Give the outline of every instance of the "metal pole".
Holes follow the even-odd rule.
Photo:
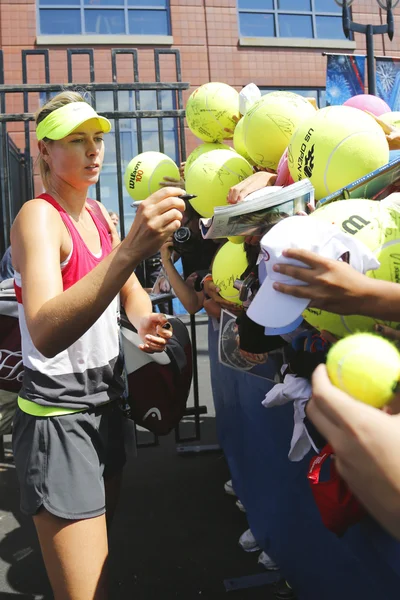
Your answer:
[[[376,86],[375,69],[374,46],[374,34],[372,25],[367,25],[366,32],[367,54],[367,60],[368,82],[368,90],[370,95],[376,95]]]
[[[367,54],[368,88],[369,94],[376,95],[375,61],[374,52],[374,40],[373,38],[375,34],[388,34],[389,38],[393,39],[394,30],[393,9],[399,2],[399,0],[377,0],[380,7],[387,12],[387,24],[377,25],[368,24],[368,25],[357,23],[352,20],[350,10],[353,0],[334,0],[338,5],[342,7],[342,20],[344,35],[351,40],[351,32],[361,33],[366,36]]]

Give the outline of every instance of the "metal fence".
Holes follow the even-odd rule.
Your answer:
[[[96,110],[96,96],[102,92],[112,92],[112,110],[98,110],[100,114],[114,121],[116,176],[116,189],[120,219],[121,238],[125,236],[125,228],[126,203],[124,196],[121,137],[121,121],[126,120],[134,120],[136,135],[136,147],[139,154],[144,148],[143,124],[145,119],[156,119],[157,123],[158,151],[165,152],[165,135],[163,123],[168,119],[173,119],[176,124],[177,145],[179,153],[178,160],[185,161],[186,155],[184,120],[183,91],[189,89],[189,83],[181,81],[181,65],[179,49],[154,49],[155,82],[139,82],[138,54],[136,49],[110,49],[111,55],[112,83],[96,83],[93,49],[66,49],[68,82],[61,84],[51,83],[50,53],[48,49],[21,50],[22,72],[22,84],[5,84],[3,54],[0,49],[0,187],[1,191],[0,220],[2,225],[1,248],[2,254],[9,243],[9,233],[13,219],[25,200],[35,196],[32,139],[34,115],[29,111],[30,101],[35,95],[44,101],[50,99],[51,95],[66,90],[83,91],[89,94],[88,100]],[[193,384],[194,406],[187,409],[187,415],[194,415],[194,436],[183,438],[178,427],[176,431],[176,441],[180,442],[200,440],[200,414],[206,412],[205,408],[199,406],[195,319],[191,315],[190,326],[194,358],[194,371]],[[85,55],[88,61],[90,82],[83,84],[74,83],[73,57],[77,55]],[[39,56],[43,61],[45,83],[28,83],[28,58],[34,55]],[[118,77],[117,59],[119,55],[130,55],[132,62],[132,83],[119,83]],[[172,55],[175,62],[176,82],[161,82],[160,58],[164,55]],[[22,94],[23,113],[6,112],[6,98],[10,93],[21,99]],[[141,92],[153,91],[156,96],[156,106],[153,110],[141,109]],[[120,92],[128,92],[133,97],[132,110],[120,110]],[[12,139],[15,132],[7,130],[11,126],[15,130],[15,124],[20,124],[19,134],[24,140],[23,148],[18,149]],[[162,94],[167,91],[172,95],[173,101],[169,109],[162,108]],[[102,201],[101,178],[96,187],[96,199]],[[159,440],[155,436],[151,442],[139,442],[139,446],[157,445]]]

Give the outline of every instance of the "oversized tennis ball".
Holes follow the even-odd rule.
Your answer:
[[[277,169],[280,158],[288,145],[295,130],[303,121],[316,113],[315,107],[303,97],[291,92],[278,91],[266,94],[249,109],[243,118],[243,138],[245,147],[252,160],[258,165],[275,170]]]
[[[398,111],[392,111],[383,114],[379,117],[381,120],[388,124],[400,129],[400,112]]]
[[[247,178],[253,173],[253,169],[249,163],[241,156],[236,153],[229,150],[214,150],[203,154],[193,162],[186,175],[185,188],[188,194],[193,194],[198,196],[190,201],[194,209],[203,217],[210,217],[214,215],[214,206],[220,206],[227,205],[227,196],[230,188]]]
[[[210,143],[205,143],[201,144],[194,149],[187,158],[185,164],[184,175],[186,179],[186,174],[189,169],[195,160],[200,156],[206,152],[213,150],[222,150],[220,149],[234,151],[231,147],[226,144],[220,142]]]
[[[188,126],[194,135],[206,142],[216,142],[232,138],[236,123],[233,117],[240,118],[239,109],[239,94],[234,88],[224,83],[212,82],[201,86],[194,91],[189,98],[186,105],[186,118]],[[231,133],[224,130],[231,129]]]
[[[330,381],[337,387],[357,399],[372,406],[379,408],[390,402],[396,390],[400,376],[400,354],[394,345],[383,338],[376,335],[365,333],[360,333],[348,337],[335,343],[328,352],[326,365]]]
[[[390,107],[388,105],[384,100],[377,96],[369,94],[358,94],[360,95],[353,96],[344,102],[342,106],[348,106],[362,110],[367,111],[379,117],[381,115],[390,111]]]
[[[213,283],[220,288],[220,295],[225,299],[236,304],[243,304],[239,299],[239,290],[233,287],[235,280],[240,278],[248,266],[246,254],[243,244],[235,244],[229,241],[219,249],[214,258],[212,268],[212,273]]]
[[[340,189],[380,167],[388,163],[389,155],[389,147],[384,133],[373,117],[362,111],[348,106],[331,106],[315,112],[311,118],[304,120],[294,133],[288,148],[288,160],[289,170],[295,182],[306,178],[310,180],[315,190],[315,198],[318,200]]]
[[[237,124],[234,132],[233,143],[235,151],[246,159],[250,164],[254,166],[255,162],[251,158],[246,148],[244,141],[244,133],[243,126],[244,122],[243,117]]]
[[[355,237],[366,245],[375,255],[381,264],[379,268],[367,272],[365,276],[376,279],[400,283],[400,213],[395,207],[385,206],[378,201],[359,199],[334,202],[318,209],[307,218],[318,219],[338,226],[346,233]],[[375,318],[357,315],[340,315],[315,308],[307,308],[303,314],[305,320],[319,330],[326,330],[339,337],[344,337],[357,332],[373,332],[375,324],[381,324],[396,328],[400,325],[392,321],[385,321]]]
[[[129,194],[134,200],[139,201],[143,200],[156,191],[160,189],[160,183],[164,177],[171,177],[179,180],[180,176],[179,169],[173,160],[168,156],[162,153],[153,151],[140,153],[129,162],[124,175],[124,181],[126,189]]]

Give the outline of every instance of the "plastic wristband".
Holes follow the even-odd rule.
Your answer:
[[[213,274],[209,273],[204,277],[203,278],[200,283],[200,287],[203,291],[204,289],[204,285],[206,281],[212,281],[212,275]]]

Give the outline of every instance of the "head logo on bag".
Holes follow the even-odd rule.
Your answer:
[[[177,318],[172,316],[167,318],[172,326],[173,336],[168,342],[166,349],[163,353],[146,354],[139,349],[140,339],[132,325],[123,316],[121,323],[121,333],[128,380],[129,396],[128,401],[130,405],[132,419],[139,425],[158,435],[165,435],[175,428],[184,415],[192,381],[192,355],[190,338],[186,326]]]

